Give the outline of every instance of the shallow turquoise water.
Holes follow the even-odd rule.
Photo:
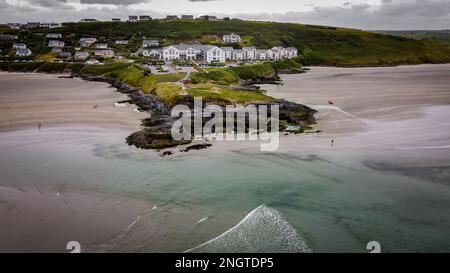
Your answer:
[[[174,231],[167,235],[172,239],[166,250],[181,251],[194,247],[219,235],[235,225],[252,210],[264,204],[279,211],[315,252],[345,251],[366,252],[365,247],[369,241],[379,241],[386,252],[403,252],[450,251],[450,167],[448,163],[448,149],[430,150],[348,150],[336,151],[275,153],[269,154],[246,150],[211,153],[207,151],[173,158],[148,157],[127,147],[119,137],[112,138],[103,132],[94,130],[81,133],[69,127],[64,129],[52,129],[48,132],[37,136],[27,131],[1,135],[0,180],[2,184],[13,185],[18,188],[34,187],[55,188],[63,193],[65,189],[77,189],[130,196],[156,203],[161,207],[184,208],[207,211],[209,219],[199,228],[194,228],[187,239],[184,232],[173,226],[160,226]],[[149,245],[148,251],[158,251]],[[421,165],[411,163],[415,158]]]

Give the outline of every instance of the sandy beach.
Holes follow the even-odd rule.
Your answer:
[[[450,89],[450,65],[425,65],[390,68],[313,68],[305,74],[283,76],[284,86],[262,86],[272,96],[303,103],[319,110],[317,127],[322,133],[282,136],[279,150],[272,154],[259,152],[259,142],[216,142],[210,149],[181,154],[175,147],[173,157],[161,158],[160,152],[139,150],[126,145],[124,138],[140,128],[140,119],[148,117],[148,113],[137,113],[132,105],[114,107],[114,103],[127,99],[104,83],[86,82],[79,79],[59,79],[57,75],[0,73],[0,217],[6,224],[0,230],[0,252],[67,252],[64,245],[70,240],[80,240],[84,250],[95,252],[182,252],[207,242],[230,229],[256,208],[264,204],[276,209],[296,231],[302,235],[313,252],[365,252],[365,241],[379,239],[388,251],[448,250],[450,220],[448,214],[450,191],[448,187],[450,136]],[[278,232],[264,232],[265,240],[270,245],[270,236],[283,236]],[[250,226],[246,229],[264,230],[263,226]],[[331,147],[330,140],[335,139],[335,146]],[[327,105],[330,99],[335,105]]]
[[[147,113],[136,113],[134,105],[115,106],[115,103],[127,100],[127,96],[116,92],[105,83],[83,81],[79,79],[60,79],[59,77],[68,75],[10,73],[0,72],[0,81],[1,88],[0,97],[0,106],[1,110],[0,123],[0,130],[4,131],[28,128],[38,128],[38,122],[44,127],[52,127],[58,125],[76,124],[110,126],[127,129],[138,130],[140,126],[140,119],[148,117]]]

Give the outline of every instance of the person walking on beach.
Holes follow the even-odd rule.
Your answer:
[[[331,142],[331,146],[333,149],[334,145],[334,139],[332,139]]]
[[[39,121],[38,126],[38,130],[40,131],[42,127],[42,125]]]

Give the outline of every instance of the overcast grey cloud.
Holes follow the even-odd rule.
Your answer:
[[[87,4],[102,4],[121,5],[129,5],[133,4],[146,3],[151,1],[149,0],[80,0],[80,3]]]
[[[189,13],[197,15],[206,14],[221,16],[229,16],[244,19],[302,23],[348,27],[363,29],[446,29],[450,28],[450,0],[353,0],[349,1],[337,0],[312,1],[294,0],[263,1],[255,0],[127,0],[123,1],[117,0],[9,0],[0,0],[0,17],[2,22],[12,22],[37,20],[42,21],[76,21],[82,18],[96,18],[102,20],[109,20],[114,17],[126,18],[130,15],[136,15],[147,14],[156,18],[163,17],[167,14],[176,14]]]

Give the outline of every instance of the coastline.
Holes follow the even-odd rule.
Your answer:
[[[132,107],[110,107],[103,109],[108,112],[127,111],[127,116],[134,125],[117,128],[97,122],[93,127],[87,124],[69,123],[65,128],[58,123],[39,132],[36,126],[0,133],[2,148],[2,184],[16,189],[0,189],[0,200],[9,200],[0,212],[10,224],[11,230],[20,230],[15,224],[25,227],[39,227],[33,238],[33,229],[29,228],[30,239],[40,243],[43,237],[52,242],[53,235],[71,229],[65,223],[77,226],[90,221],[81,231],[92,234],[84,244],[88,252],[143,251],[185,251],[218,236],[238,223],[251,211],[263,203],[273,205],[305,239],[315,252],[341,250],[343,244],[331,245],[326,238],[332,238],[350,245],[346,250],[357,251],[374,226],[385,233],[376,235],[385,240],[385,249],[398,250],[410,250],[415,246],[400,248],[405,241],[379,226],[379,219],[408,232],[408,237],[414,238],[423,232],[423,226],[415,222],[405,230],[401,223],[406,220],[426,221],[431,214],[433,221],[446,221],[447,192],[442,184],[445,177],[445,168],[442,177],[433,170],[445,167],[448,161],[448,107],[440,106],[427,107],[443,101],[441,97],[435,98],[440,86],[447,86],[448,77],[431,80],[427,78],[429,88],[424,97],[417,89],[412,93],[417,99],[407,100],[381,96],[385,104],[394,102],[410,104],[415,110],[404,117],[402,107],[394,107],[387,118],[366,108],[380,106],[372,103],[367,104],[367,95],[378,95],[355,84],[351,75],[343,75],[339,72],[321,71],[327,75],[310,73],[295,75],[284,83],[284,92],[274,90],[281,97],[315,103],[334,94],[328,85],[342,91],[349,87],[343,83],[350,81],[358,96],[344,96],[348,103],[336,105],[354,115],[365,114],[363,121],[366,131],[355,130],[347,126],[354,119],[349,115],[338,116],[336,110],[329,109],[320,111],[329,113],[329,123],[346,132],[327,129],[323,133],[282,136],[279,150],[272,154],[259,152],[258,143],[240,142],[221,142],[205,151],[177,152],[180,148],[173,148],[175,156],[164,158],[156,151],[139,149],[127,146],[122,140],[139,125]],[[46,78],[41,82],[52,83],[47,79],[52,78],[66,88],[72,82],[79,90],[82,84],[91,87],[76,91],[89,99],[94,94],[109,97],[113,90],[102,83],[86,82],[79,79],[59,79],[54,75],[37,74],[31,77]],[[377,84],[391,78],[392,71],[380,74],[364,70],[364,75],[377,78]],[[399,86],[393,82],[395,89],[404,89],[407,94],[411,92],[409,84],[418,86],[415,81],[405,82],[401,77]],[[25,98],[35,104],[48,101],[49,96],[34,97],[37,93],[29,93]],[[15,100],[8,106],[19,111],[26,110],[21,101]],[[93,101],[82,102],[88,113],[97,114],[92,108]],[[64,236],[56,247],[59,252],[65,252]],[[20,239],[2,233],[11,244]],[[77,111],[64,107],[60,111],[77,115]],[[71,97],[63,96],[54,102],[60,104]],[[110,226],[108,233],[97,229],[103,225]],[[53,228],[53,232],[40,232],[40,227]],[[415,72],[411,78],[427,75],[421,71]],[[332,149],[329,142],[333,137],[337,145]],[[70,233],[70,240],[76,239],[78,233]],[[363,237],[362,241],[354,238],[353,233]],[[34,88],[39,86],[34,80],[30,85]],[[413,172],[417,167],[421,170],[424,174]],[[54,111],[52,117],[57,119],[59,113]],[[316,77],[325,81],[325,88]],[[96,213],[105,214],[96,220]],[[67,201],[72,210],[65,205],[63,200]],[[446,91],[441,96],[450,97]],[[313,89],[309,82],[317,84]],[[99,240],[89,241],[96,236]],[[290,89],[291,81],[295,89]]]

